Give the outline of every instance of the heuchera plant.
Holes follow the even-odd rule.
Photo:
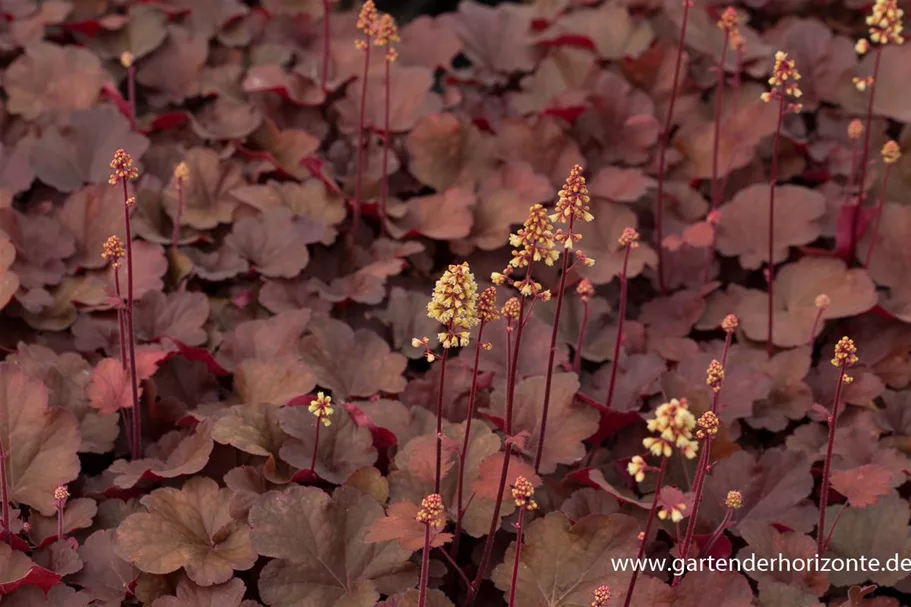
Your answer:
[[[911,208],[908,203],[911,50],[903,45],[903,10],[896,0],[838,5],[800,0],[722,5],[695,0],[490,3],[462,0],[449,12],[368,1],[351,6],[324,0],[2,0],[0,4],[0,527],[0,602],[5,607],[753,607],[898,607],[911,603],[910,572],[885,563],[911,561],[911,414]],[[817,558],[878,559],[880,568],[740,570],[732,561]],[[707,557],[726,560],[726,570],[706,569]],[[641,569],[622,559],[657,558]]]

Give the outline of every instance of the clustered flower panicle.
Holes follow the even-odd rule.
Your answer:
[[[701,415],[697,422],[699,428],[696,433],[696,437],[699,439],[703,439],[716,436],[719,430],[720,422],[718,415],[711,411],[707,411]]]
[[[416,520],[421,523],[428,524],[431,528],[439,530],[445,526],[445,521],[443,501],[441,495],[437,494],[430,494],[422,500],[421,506],[416,516]]]
[[[376,29],[376,36],[374,42],[375,46],[386,47],[385,59],[389,62],[393,62],[397,59],[398,55],[397,51],[392,46],[392,44],[400,42],[400,39],[395,19],[389,14],[383,14],[379,19]]]
[[[520,508],[524,508],[528,510],[535,510],[538,506],[536,502],[533,498],[535,490],[531,482],[525,476],[518,476],[511,490],[515,505]]]
[[[122,181],[136,180],[139,175],[137,168],[133,166],[133,160],[130,154],[121,148],[116,151],[109,166],[113,172],[109,178],[109,185],[115,185]]]
[[[495,287],[491,286],[483,291],[478,298],[478,319],[486,323],[494,321],[500,318],[500,314],[496,306],[497,293]]]
[[[864,131],[864,127],[863,123],[860,119],[854,118],[856,119],[852,119],[847,128],[847,132],[849,139],[854,140],[859,140],[862,135]]]
[[[900,45],[904,44],[903,31],[903,18],[904,12],[898,5],[898,0],[876,0],[870,14],[866,18],[869,34],[869,42],[882,45]],[[869,45],[865,39],[860,39],[855,48],[859,54],[863,54],[869,49]]]
[[[857,363],[859,359],[856,355],[857,350],[853,340],[845,336],[838,341],[834,349],[834,357],[831,361],[831,364],[837,367],[843,366],[850,367]]]
[[[112,265],[115,269],[120,267],[120,261],[125,255],[124,245],[117,235],[111,235],[105,242],[103,246],[102,258],[112,262]]]
[[[558,193],[558,199],[554,213],[548,217],[554,223],[570,224],[570,228],[565,232],[559,228],[555,235],[555,239],[563,244],[565,248],[571,249],[575,243],[580,241],[582,236],[571,229],[572,220],[578,219],[589,223],[594,219],[590,211],[590,199],[585,179],[582,175],[583,168],[577,164],[572,169],[563,187]]]
[[[698,444],[693,438],[693,431],[696,426],[696,420],[693,414],[689,411],[686,399],[675,399],[660,405],[656,410],[654,418],[648,420],[647,427],[650,432],[657,433],[658,437],[648,437],[643,440],[643,446],[656,456],[670,457],[673,447],[678,447],[687,459],[695,458],[698,448]]]
[[[65,485],[61,485],[56,487],[54,493],[54,501],[57,508],[62,508],[66,503],[70,496],[68,489]]]
[[[646,462],[643,457],[637,455],[632,457],[630,461],[627,465],[627,471],[630,476],[632,476],[637,483],[641,483],[644,479],[647,466]]]
[[[331,424],[330,416],[333,414],[334,410],[331,404],[331,396],[325,395],[324,392],[318,392],[316,399],[311,401],[308,408],[309,412],[316,416],[321,423],[325,426],[330,426]]]
[[[618,240],[619,244],[623,247],[628,247],[632,249],[639,247],[639,241],[640,235],[636,230],[630,227],[623,228],[623,230]]]
[[[595,290],[591,281],[584,277],[578,284],[576,288],[576,292],[582,302],[588,302],[595,293]]]
[[[733,314],[728,314],[723,320],[721,324],[721,328],[728,333],[732,333],[736,330],[739,325],[739,319]]]
[[[516,233],[510,234],[509,243],[514,249],[508,266],[501,272],[491,273],[491,280],[496,286],[508,282],[517,288],[523,296],[540,298],[545,301],[550,300],[550,291],[543,289],[540,283],[533,281],[529,274],[520,281],[514,281],[509,277],[515,269],[527,268],[534,262],[542,261],[551,267],[559,257],[553,231],[553,226],[548,219],[547,212],[541,204],[535,204],[530,207],[528,216],[522,227]]]
[[[727,493],[724,503],[726,507],[733,510],[740,509],[742,506],[742,495],[740,491],[732,490]]]
[[[520,304],[517,297],[513,297],[506,301],[501,310],[502,315],[508,322],[518,320],[520,312]]]
[[[885,164],[895,164],[901,157],[901,151],[898,144],[893,140],[888,140],[883,146],[881,151],[882,159]]]
[[[708,366],[706,374],[706,384],[716,393],[720,391],[724,379],[725,373],[723,366],[718,360],[713,359]]]
[[[360,10],[357,21],[357,29],[365,34],[368,39],[372,38],[377,34],[378,24],[378,13],[375,5],[374,0],[365,0]],[[368,43],[364,40],[355,40],[355,47],[362,51],[367,49]]]
[[[761,99],[767,103],[773,100],[778,100],[784,97],[789,97],[796,100],[803,95],[797,83],[801,78],[800,72],[796,69],[794,60],[788,58],[787,52],[777,51],[775,57],[772,76],[767,80],[772,90],[761,94]],[[785,112],[799,113],[802,109],[802,104],[790,101],[785,108]]]
[[[739,29],[739,16],[736,10],[732,7],[727,7],[722,13],[717,25],[721,30],[725,32],[732,48],[736,50],[742,48],[744,41]]]
[[[128,51],[121,52],[120,59],[121,64],[125,69],[129,69],[133,66],[135,59],[134,55]]]
[[[826,309],[830,305],[831,301],[828,295],[824,294],[819,294],[815,299],[814,304],[817,309]]]
[[[468,345],[471,328],[478,324],[479,320],[477,305],[478,301],[477,284],[467,262],[457,265],[450,265],[448,269],[436,283],[431,300],[428,304],[428,316],[446,326],[448,331],[438,333],[438,339],[444,348]]]
[[[610,587],[607,585],[602,585],[595,589],[593,596],[593,600],[590,607],[608,607],[608,602],[611,597]]]

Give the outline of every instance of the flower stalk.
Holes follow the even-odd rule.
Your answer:
[[[815,307],[817,308],[817,312],[815,316],[810,335],[808,339],[808,346],[812,347],[812,346],[815,341],[820,322],[821,323],[826,310],[830,303],[830,298],[825,294],[819,294],[815,299]]]
[[[532,511],[537,508],[537,504],[533,498],[534,494],[534,488],[531,483],[523,476],[518,476],[512,488],[512,493],[515,504],[519,511],[517,523],[515,525],[517,533],[511,582],[510,587],[508,603],[508,607],[515,607],[515,600],[517,588],[518,573],[520,563],[524,524],[524,518],[526,511]]]
[[[710,217],[717,213],[723,192],[722,183],[719,179],[719,163],[721,124],[724,96],[725,68],[729,47],[734,48],[736,52],[742,47],[743,39],[739,32],[739,18],[737,12],[732,7],[728,7],[722,14],[717,24],[724,34],[720,61],[718,67],[714,113],[714,130],[712,160],[711,193],[711,206]],[[706,250],[703,283],[708,282],[711,270],[717,236],[717,231],[713,230],[712,242]]]
[[[611,410],[616,381],[617,369],[619,365],[620,351],[623,340],[623,331],[627,304],[628,282],[628,264],[631,250],[639,246],[639,234],[632,228],[626,227],[618,241],[624,249],[624,256],[622,268],[619,278],[620,282],[620,290],[618,316],[618,322],[607,394],[605,400],[605,408]]]
[[[844,336],[835,346],[832,364],[839,368],[839,375],[832,407],[832,411],[828,418],[828,424],[829,428],[819,500],[819,517],[817,529],[817,553],[822,556],[826,545],[825,522],[830,482],[831,464],[834,447],[837,421],[842,390],[844,385],[852,382],[853,378],[847,375],[847,369],[858,362],[857,350],[852,340]]]
[[[102,258],[111,264],[117,302],[118,336],[121,366],[125,374],[128,369],[124,303],[124,299],[121,291],[119,271],[120,267],[120,261],[125,255],[125,250],[122,241],[115,235],[111,235],[103,245]],[[132,435],[132,423],[129,409],[121,409],[121,413],[128,444],[131,450],[133,446]]]
[[[658,280],[660,292],[664,295],[668,291],[664,273],[665,269],[663,249],[663,210],[664,178],[666,170],[667,156],[680,77],[689,13],[693,5],[692,0],[683,0],[683,11],[670,98],[667,112],[663,129],[660,134],[655,215],[655,220]]]
[[[70,494],[66,486],[61,485],[56,488],[54,494],[54,503],[57,514],[57,540],[61,542],[64,538],[64,510]]]
[[[331,401],[331,397],[322,392],[318,392],[316,399],[312,400],[308,407],[309,412],[317,417],[314,445],[310,468],[310,472],[314,474],[318,451],[320,432],[321,426],[331,426],[331,416],[334,412]]]
[[[11,536],[12,538],[9,500],[9,489],[7,464],[9,456],[9,452],[5,447],[2,440],[0,440],[0,490],[2,502],[2,522],[6,537],[6,541],[8,545],[12,545]]]
[[[703,557],[709,553],[714,545],[730,524],[734,511],[742,507],[742,495],[739,491],[731,490],[727,495],[724,503],[726,507],[726,511],[722,521],[715,530],[706,542],[700,552],[700,557]]]
[[[884,171],[878,199],[874,209],[873,222],[868,245],[867,251],[864,258],[864,268],[868,268],[870,263],[877,239],[878,235],[882,212],[885,200],[888,180],[892,166],[901,158],[901,151],[896,141],[890,140],[883,147],[881,153],[884,164]]]
[[[467,508],[464,504],[464,490],[465,468],[470,440],[472,422],[476,409],[477,383],[479,372],[480,353],[482,349],[490,349],[490,344],[483,343],[483,334],[486,324],[500,318],[500,315],[496,307],[496,288],[491,286],[481,293],[478,299],[478,315],[479,319],[478,334],[475,349],[465,431],[461,450],[459,452],[459,473],[457,483],[457,503],[454,539],[451,551],[453,558],[458,553],[458,549],[464,513]]]
[[[870,139],[877,81],[882,57],[882,49],[887,45],[903,45],[903,18],[904,12],[898,5],[898,0],[876,0],[870,14],[866,17],[869,39],[861,38],[855,45],[856,52],[862,55],[870,50],[871,44],[874,45],[874,61],[871,75],[867,77],[856,77],[852,80],[857,90],[862,92],[869,89],[865,119],[864,142],[858,168],[857,187],[858,193],[852,218],[850,241],[850,258],[853,258],[856,249],[861,206],[866,194],[866,173],[870,151]]]
[[[644,532],[642,533],[637,559],[643,558],[656,516],[668,460],[676,447],[686,459],[695,459],[700,444],[693,440],[693,431],[698,424],[688,408],[686,399],[672,399],[668,402],[662,404],[656,409],[654,418],[648,420],[646,429],[657,436],[650,436],[643,439],[643,446],[652,454],[661,458],[655,492]],[[644,460],[640,455],[630,461],[626,470],[638,483],[643,480],[647,467]],[[638,577],[638,570],[634,570],[629,585],[623,607],[629,607]],[[678,511],[676,520],[679,521],[682,513]],[[666,511],[660,518],[667,518]]]
[[[136,96],[134,56],[128,51],[124,51],[120,57],[121,64],[127,71],[127,102],[129,109],[129,120],[131,130],[135,130],[137,121],[136,118]]]
[[[114,186],[121,182],[123,191],[127,274],[127,290],[124,311],[125,324],[127,340],[132,402],[133,406],[132,416],[132,436],[131,453],[134,460],[141,457],[142,450],[141,437],[141,415],[138,391],[138,379],[135,358],[135,342],[133,308],[134,293],[133,288],[133,265],[131,219],[131,211],[135,204],[135,198],[129,196],[128,187],[128,181],[138,179],[138,169],[134,167],[132,157],[122,148],[116,151],[110,165],[113,172],[109,179],[109,184]]]
[[[761,98],[766,104],[776,99],[778,103],[777,120],[769,182],[768,260],[766,276],[768,287],[767,357],[771,358],[774,350],[773,337],[774,311],[774,238],[775,197],[778,175],[781,132],[784,116],[788,113],[799,113],[803,106],[795,101],[803,95],[797,84],[801,77],[795,66],[794,60],[789,60],[786,53],[778,51],[775,56],[775,62],[772,75],[768,81],[772,90],[762,93]]]
[[[504,308],[503,315],[509,319],[516,318],[515,339],[512,345],[512,355],[508,365],[506,391],[505,431],[506,437],[503,462],[490,527],[479,564],[478,570],[469,593],[469,605],[477,594],[490,560],[495,535],[500,523],[500,513],[504,496],[513,444],[513,412],[518,363],[523,330],[527,321],[526,306],[529,301],[533,305],[536,300],[550,301],[550,291],[542,288],[541,284],[534,281],[531,274],[534,263],[542,261],[551,267],[558,257],[553,227],[543,206],[535,203],[529,210],[529,215],[522,227],[515,233],[510,235],[510,244],[514,249],[508,266],[501,272],[492,273],[491,280],[496,285],[510,284],[518,290],[518,310]],[[526,272],[523,280],[513,280],[512,275],[514,270],[524,268]]]
[[[189,168],[186,162],[181,162],[175,167],[173,175],[174,177],[178,203],[176,213],[173,222],[171,240],[171,245],[174,250],[178,248],[180,237],[180,229],[183,211],[185,207],[184,192],[184,188],[189,176]]]
[[[435,493],[428,496],[422,500],[421,507],[416,516],[416,520],[425,525],[419,588],[419,598],[418,607],[425,607],[429,574],[429,558],[433,533],[443,528],[445,524],[445,519],[443,501],[441,496]]]
[[[388,167],[392,134],[390,125],[391,119],[391,66],[398,56],[397,51],[392,47],[392,43],[400,41],[396,23],[393,17],[386,13],[380,18],[375,45],[385,47],[384,78],[384,126],[382,166],[381,192],[379,212],[380,216],[381,232],[384,236],[387,232],[387,209],[389,188]]]
[[[574,222],[578,219],[589,223],[594,218],[590,212],[590,199],[585,179],[582,175],[582,166],[575,165],[561,190],[555,210],[548,218],[551,222],[567,224],[566,233],[560,228],[553,238],[564,245],[551,338],[549,348],[539,438],[534,463],[535,471],[539,471],[547,428],[555,354],[557,349],[559,325],[565,293],[566,277],[571,268],[568,264],[569,252],[577,242],[581,241],[582,235],[573,231]],[[594,262],[580,250],[576,250],[575,260],[584,260],[585,265],[591,266]]]
[[[581,368],[582,352],[586,330],[590,317],[590,300],[594,293],[594,288],[590,280],[586,278],[581,280],[576,288],[576,292],[580,299],[583,309],[578,336],[575,348],[572,366],[573,372],[579,375]]]
[[[365,143],[364,138],[365,132],[367,93],[370,62],[371,47],[378,28],[378,14],[373,0],[365,0],[361,8],[357,22],[357,27],[364,35],[364,39],[355,41],[355,46],[364,53],[364,61],[361,85],[357,140],[355,187],[352,214],[352,221],[348,235],[348,247],[351,251],[355,244],[361,213],[363,178],[365,159]]]

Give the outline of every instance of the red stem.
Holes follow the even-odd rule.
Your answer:
[[[767,357],[771,359],[773,352],[773,326],[774,296],[774,207],[776,186],[778,171],[778,161],[781,129],[785,112],[785,98],[784,91],[779,91],[779,108],[776,128],[769,185],[770,189],[769,202],[768,249],[768,306],[767,351]]]
[[[429,560],[431,537],[430,525],[425,523],[424,543],[423,547],[419,591],[419,598],[418,607],[425,607],[429,572]]]
[[[539,469],[542,457],[548,419],[555,354],[557,347],[558,331],[565,290],[568,256],[569,249],[565,249],[562,256],[562,263],[550,344],[548,354],[547,370],[545,380],[540,433],[534,463],[536,474]],[[575,216],[570,215],[567,232],[571,235]]]
[[[590,315],[590,302],[586,299],[582,301],[583,309],[583,314],[581,322],[574,355],[573,365],[572,367],[574,372],[578,374],[581,369],[581,351],[583,347],[583,343],[586,330]]]
[[[130,112],[130,124],[131,130],[135,130],[136,124],[135,78],[135,66],[131,64],[127,70],[128,76],[128,89],[127,93]]]
[[[666,158],[673,121],[674,110],[685,44],[685,40],[689,11],[692,5],[692,0],[683,0],[683,13],[671,92],[668,109],[663,130],[660,135],[659,158],[657,182],[655,221],[659,289],[663,295],[667,293],[667,287],[664,274],[663,251],[663,197],[664,175],[666,168]]]
[[[719,149],[724,88],[725,66],[729,43],[729,32],[725,30],[722,49],[721,60],[718,66],[718,73],[714,114],[714,136],[712,162],[711,191],[711,210],[715,212],[720,204],[721,192],[718,177]],[[708,282],[717,236],[717,231],[713,230],[712,242],[706,250],[703,278],[703,283]]]
[[[57,540],[61,542],[64,538],[64,507],[62,503],[58,503],[57,508]]]
[[[874,216],[872,230],[870,234],[870,239],[864,261],[863,267],[867,268],[870,262],[878,235],[882,211],[885,199],[887,182],[892,164],[885,162],[883,178],[878,199],[874,211]]]
[[[178,177],[176,186],[178,197],[178,203],[176,215],[174,219],[172,230],[172,248],[177,249],[179,244],[180,236],[180,224],[182,215],[184,208],[184,202],[183,179]]]
[[[443,438],[442,427],[442,414],[446,366],[449,349],[444,347],[441,362],[441,370],[436,413],[437,417],[436,424],[436,441],[435,464],[435,479],[434,494],[440,494],[442,467],[442,442]]]
[[[121,292],[119,276],[119,263],[113,267],[115,291],[118,300],[119,306],[117,310],[119,334],[119,342],[121,366],[123,371],[127,372],[127,365],[125,323],[124,300]],[[131,413],[129,409],[121,409],[121,414],[123,419],[125,432],[127,441],[132,453],[133,446]]]
[[[128,344],[132,398],[133,402],[132,422],[133,428],[133,459],[141,457],[141,416],[138,392],[138,382],[135,359],[135,343],[133,315],[133,263],[130,208],[126,201],[129,199],[126,179],[122,179],[123,186],[127,269],[127,295],[125,309]]]
[[[739,96],[741,83],[741,76],[744,66],[744,49],[742,45],[736,49],[737,61],[737,69],[734,75],[732,86],[732,98],[734,99],[735,107],[739,100]],[[731,172],[731,168],[733,164],[733,155],[728,159],[727,168],[720,184],[719,192],[723,195],[729,177]]]
[[[352,214],[352,222],[348,236],[349,249],[353,248],[360,219],[364,164],[364,136],[366,117],[366,99],[370,60],[371,37],[369,33],[365,35],[364,64],[364,70],[361,88],[361,92],[357,146],[357,158],[354,202]]]
[[[474,359],[465,431],[462,448],[459,453],[460,464],[457,485],[457,515],[456,519],[453,544],[451,549],[453,558],[457,554],[461,532],[461,528],[463,517],[463,496],[464,486],[465,464],[470,441],[470,434],[473,417],[475,413],[477,389],[477,381],[479,373],[479,359],[482,346],[482,338],[486,322],[481,321],[478,331]]]
[[[656,517],[657,510],[660,492],[662,486],[667,465],[667,458],[663,457],[659,468],[655,492],[641,542],[638,550],[637,561],[643,558],[654,521]],[[629,607],[637,580],[639,572],[639,568],[634,568],[632,573],[624,602],[624,607]]]
[[[0,490],[2,502],[2,511],[3,525],[6,535],[6,541],[11,546],[11,536],[9,498],[8,478],[7,467],[8,454],[1,438],[0,441]]]
[[[321,89],[324,93],[327,92],[327,86],[329,66],[331,35],[330,19],[331,9],[331,5],[330,0],[323,0],[322,4],[324,12],[323,27],[323,51],[321,71]]]
[[[819,552],[820,556],[826,551],[829,544],[832,536],[837,525],[841,517],[844,512],[848,508],[848,504],[846,502],[839,511],[827,535],[824,543],[822,548],[822,552]]]
[[[313,449],[310,470],[315,476],[315,466],[317,458],[319,441],[320,432],[320,428],[322,424],[322,414],[317,417],[315,436],[315,441]]]
[[[729,524],[732,517],[733,509],[728,508],[722,521],[704,545],[700,553],[700,558],[708,554],[715,543],[720,537]]]
[[[384,127],[384,142],[382,162],[381,196],[380,209],[381,234],[387,235],[386,214],[389,186],[388,181],[388,163],[391,140],[390,118],[391,110],[391,80],[390,76],[391,66],[391,62],[387,57],[385,64],[384,90],[385,98]]]
[[[875,49],[874,65],[872,75],[873,79],[869,87],[869,96],[865,119],[864,141],[857,182],[858,195],[852,219],[852,226],[850,240],[849,260],[854,258],[857,242],[857,233],[861,206],[866,196],[865,180],[870,148],[870,142],[872,126],[872,118],[876,87],[882,52],[882,47],[878,45]]]
[[[478,571],[472,586],[472,591],[469,596],[469,605],[477,593],[491,556],[494,538],[500,522],[500,513],[507,480],[509,462],[512,451],[512,444],[509,440],[512,436],[512,429],[514,398],[518,363],[518,357],[524,324],[523,320],[526,301],[525,296],[520,296],[519,322],[517,323],[516,336],[512,351],[512,359],[508,371],[506,402],[505,432],[507,439],[505,446],[503,463],[489,532],[487,536]],[[531,270],[531,265],[529,265],[527,275]]]
[[[828,496],[832,456],[834,447],[839,403],[847,367],[847,360],[841,364],[839,377],[829,422],[829,431],[821,486],[820,490],[819,517],[817,531],[817,553],[822,555],[825,547],[825,518]]]
[[[693,541],[699,511],[703,498],[703,494],[705,481],[709,467],[709,462],[711,443],[711,435],[707,434],[702,446],[702,450],[699,457],[698,467],[693,489],[695,496],[693,510],[688,521],[685,537],[679,551],[680,558],[685,559],[687,556]],[[682,575],[676,575],[673,581],[673,587],[676,588],[680,581]]]
[[[614,393],[617,370],[619,363],[620,351],[623,339],[623,328],[626,311],[628,282],[627,275],[628,262],[632,246],[628,244],[625,249],[623,264],[621,273],[619,278],[620,282],[620,300],[618,314],[618,323],[607,395],[605,401],[605,408],[609,410],[612,405],[612,401]]]
[[[525,511],[525,507],[520,507],[518,518],[516,525],[517,533],[511,583],[509,595],[508,607],[514,607],[517,587],[517,581],[520,561],[522,542],[523,524]]]
[[[809,336],[807,344],[811,348],[815,340],[818,326],[824,312],[824,308],[819,307],[815,316],[810,335]]]

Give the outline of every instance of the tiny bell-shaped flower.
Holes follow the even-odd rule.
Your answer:
[[[711,411],[707,411],[701,415],[697,422],[699,428],[696,433],[697,438],[702,439],[713,437],[717,435],[720,425],[720,421],[717,415]]]
[[[500,318],[500,314],[496,306],[497,302],[497,297],[496,288],[492,286],[485,289],[478,298],[478,319],[486,323],[494,321]]]
[[[895,164],[901,157],[901,151],[898,145],[893,139],[884,144],[881,151],[882,159],[885,164]]]
[[[641,483],[644,479],[647,465],[643,457],[637,455],[632,457],[630,461],[627,465],[627,471],[634,479],[637,483]]]
[[[857,363],[859,359],[856,355],[857,350],[852,339],[845,336],[839,340],[834,349],[834,357],[830,362],[837,367],[841,366],[850,367]]]
[[[448,269],[436,283],[431,300],[428,304],[428,316],[448,328],[437,335],[444,348],[468,345],[470,329],[479,323],[477,305],[478,301],[477,284],[467,263],[449,265]]]
[[[732,333],[736,330],[739,325],[739,319],[733,314],[728,314],[723,320],[721,324],[721,328],[728,333]]]
[[[639,245],[639,233],[634,229],[630,227],[625,227],[618,241],[621,247],[637,248]]]
[[[125,255],[124,245],[117,235],[111,235],[105,242],[103,246],[102,258],[112,262],[112,266],[116,269],[120,266],[120,261]]]
[[[437,494],[430,494],[422,500],[421,506],[416,516],[417,521],[428,525],[432,528],[437,530],[442,529],[445,525],[445,521],[443,501],[441,495]]]
[[[670,518],[672,522],[677,523],[683,520],[687,506],[686,504],[681,502],[676,504],[666,506],[662,505],[657,514],[659,519],[663,520]]]

